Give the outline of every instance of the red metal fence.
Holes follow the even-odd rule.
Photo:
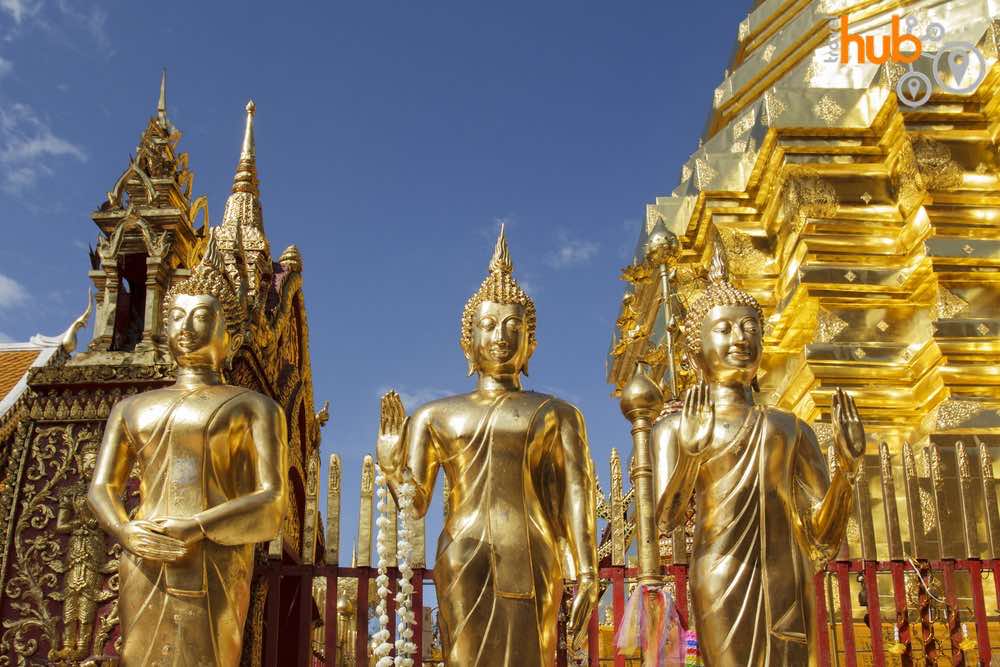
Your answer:
[[[952,665],[992,664],[991,628],[1000,638],[1000,560],[876,561],[836,561],[816,576],[818,660],[822,666],[843,665],[847,667],[946,663]],[[354,655],[360,657],[354,664],[367,666],[369,653],[369,584],[377,575],[377,568],[273,563],[268,569],[269,593],[265,618],[265,667],[290,667],[292,663],[320,667],[337,664],[338,629],[337,604],[338,578],[358,579],[354,624]],[[635,568],[607,567],[599,571],[606,588],[603,605],[609,593],[614,629],[623,617],[628,584],[637,576]],[[602,659],[599,618],[596,609],[590,624],[588,647],[589,664],[625,667],[627,658],[606,643]],[[418,648],[414,664],[423,666],[423,587],[430,584],[430,570],[414,569],[414,606],[417,622],[414,638]],[[321,650],[314,650],[312,580],[325,576],[327,588]],[[687,566],[665,566],[664,572],[673,583],[676,604],[683,624],[688,623]],[[390,633],[396,625],[392,595],[389,600]],[[569,665],[565,650],[560,649],[556,665]],[[296,619],[297,627],[291,630],[281,615]],[[282,591],[297,590],[293,600],[283,599]],[[388,573],[394,583],[399,575],[393,568]],[[859,642],[858,629],[870,638]],[[891,611],[883,619],[883,608]],[[298,656],[289,662],[288,655]]]

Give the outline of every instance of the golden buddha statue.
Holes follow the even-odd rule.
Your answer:
[[[238,666],[247,612],[255,544],[277,536],[286,507],[287,436],[283,411],[272,399],[249,390],[223,383],[222,368],[241,343],[245,312],[242,289],[234,289],[226,276],[211,235],[203,259],[189,279],[172,287],[164,300],[164,319],[170,349],[178,365],[175,385],[129,397],[116,404],[109,417],[89,494],[90,503],[102,527],[121,542],[119,610],[124,640],[121,663],[127,667],[175,665]],[[140,471],[139,506],[131,519],[121,499],[134,462]]]
[[[804,666],[818,664],[815,646],[814,573],[839,552],[851,510],[853,476],[865,446],[864,428],[852,399],[838,388],[833,395],[834,469],[831,476],[812,428],[791,413],[755,403],[756,373],[762,357],[762,312],[755,298],[729,284],[718,245],[708,288],[692,305],[685,320],[686,351],[703,381],[686,392],[681,410],[662,417],[653,427],[651,442],[657,517],[662,531],[682,525],[692,492],[696,503],[696,523],[690,570],[693,619],[705,664],[710,667],[764,665]]]
[[[520,378],[535,347],[535,305],[514,279],[506,240],[502,228],[486,279],[464,307],[461,324],[461,345],[469,364],[469,375],[479,374],[476,390],[426,403],[407,418],[398,395],[393,391],[382,398],[380,434],[377,447],[378,461],[392,490],[410,478],[415,487],[413,508],[420,517],[426,513],[439,467],[443,468],[449,487],[447,517],[438,545],[434,573],[445,664],[449,666],[512,665],[527,667],[555,664],[558,607],[562,598],[564,578],[577,578],[577,588],[566,630],[577,648],[586,637],[586,627],[598,598],[595,510],[595,482],[583,417],[574,406],[552,396],[521,389]]]

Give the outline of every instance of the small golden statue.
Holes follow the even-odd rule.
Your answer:
[[[461,342],[471,374],[478,373],[478,385],[473,392],[426,403],[407,418],[399,396],[393,391],[382,398],[378,461],[392,489],[411,477],[415,487],[414,510],[421,516],[426,513],[439,466],[443,467],[449,487],[447,517],[439,542],[434,570],[445,664],[451,667],[486,665],[542,666],[555,664],[557,612],[562,598],[563,578],[576,578],[578,586],[566,630],[579,647],[598,596],[595,511],[595,482],[583,417],[573,405],[548,395],[522,390],[520,378],[535,347],[535,305],[514,279],[506,240],[501,228],[487,278],[463,308]],[[563,556],[567,556],[569,572],[564,571]]]
[[[163,305],[169,346],[178,366],[175,385],[139,394],[116,403],[109,417],[89,494],[90,503],[102,527],[122,543],[119,607],[124,643],[121,663],[127,667],[154,665],[238,666],[250,592],[254,544],[277,536],[286,507],[287,444],[285,419],[281,407],[264,395],[223,383],[222,369],[241,344],[245,312],[244,289],[234,289],[225,274],[211,234],[204,257],[189,279],[171,288]],[[134,462],[138,462],[141,503],[130,520],[121,498]]]
[[[79,478],[60,497],[56,531],[68,535],[63,591],[60,598],[63,602],[63,633],[62,648],[51,652],[49,658],[54,662],[75,661],[89,656],[96,608],[101,600],[101,576],[115,571],[107,565],[105,538],[87,501],[87,490],[96,462],[98,444],[96,440],[88,440],[83,445],[77,457]]]
[[[814,573],[838,553],[852,508],[852,479],[865,446],[865,432],[852,398],[838,388],[833,397],[834,450],[836,467],[831,476],[813,430],[790,412],[755,404],[756,373],[762,357],[762,311],[754,297],[728,283],[721,244],[717,243],[708,288],[690,307],[685,323],[687,351],[703,381],[685,393],[682,409],[657,421],[651,438],[657,516],[664,531],[682,525],[692,492],[696,502],[696,524],[690,573],[693,617],[706,666],[800,666],[817,664],[815,646]]]

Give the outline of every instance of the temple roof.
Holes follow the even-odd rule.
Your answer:
[[[27,389],[28,371],[33,367],[46,365],[59,349],[61,339],[36,335],[28,342],[0,343],[0,422],[4,422],[7,414]]]
[[[38,357],[41,350],[32,346],[22,348],[20,344],[13,344],[17,347],[10,349],[0,348],[0,397],[6,397],[26,374],[28,369]]]

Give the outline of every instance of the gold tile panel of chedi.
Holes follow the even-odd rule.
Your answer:
[[[647,205],[634,262],[622,272],[627,284],[608,361],[608,381],[620,392],[641,359],[660,375],[667,370],[661,285],[644,259],[645,242],[658,226],[677,235],[680,248],[672,281],[673,335],[682,335],[680,321],[691,297],[705,287],[714,227],[726,251],[734,282],[754,295],[765,311],[764,360],[759,373],[759,401],[788,410],[815,426],[822,448],[829,446],[820,426],[829,423],[834,386],[843,386],[855,399],[868,435],[868,450],[859,470],[854,517],[858,538],[845,545],[840,555],[853,558],[983,558],[1000,556],[994,463],[1000,450],[1000,323],[996,314],[1000,298],[1000,161],[994,140],[1000,70],[996,65],[1000,12],[991,4],[966,0],[938,3],[768,0],[757,4],[738,28],[735,54],[715,94],[705,136],[683,167],[674,191]],[[899,101],[895,86],[910,68],[898,62],[842,64],[829,56],[842,14],[848,17],[851,35],[888,35],[893,14],[922,36],[935,24],[945,27],[946,39],[927,40],[913,69],[929,76],[945,41],[972,44],[983,60],[971,59],[966,78],[981,79],[973,91],[953,93],[957,72],[943,75],[953,92],[935,82],[928,101],[915,108]],[[686,361],[679,354],[675,360],[678,389],[693,381]]]

